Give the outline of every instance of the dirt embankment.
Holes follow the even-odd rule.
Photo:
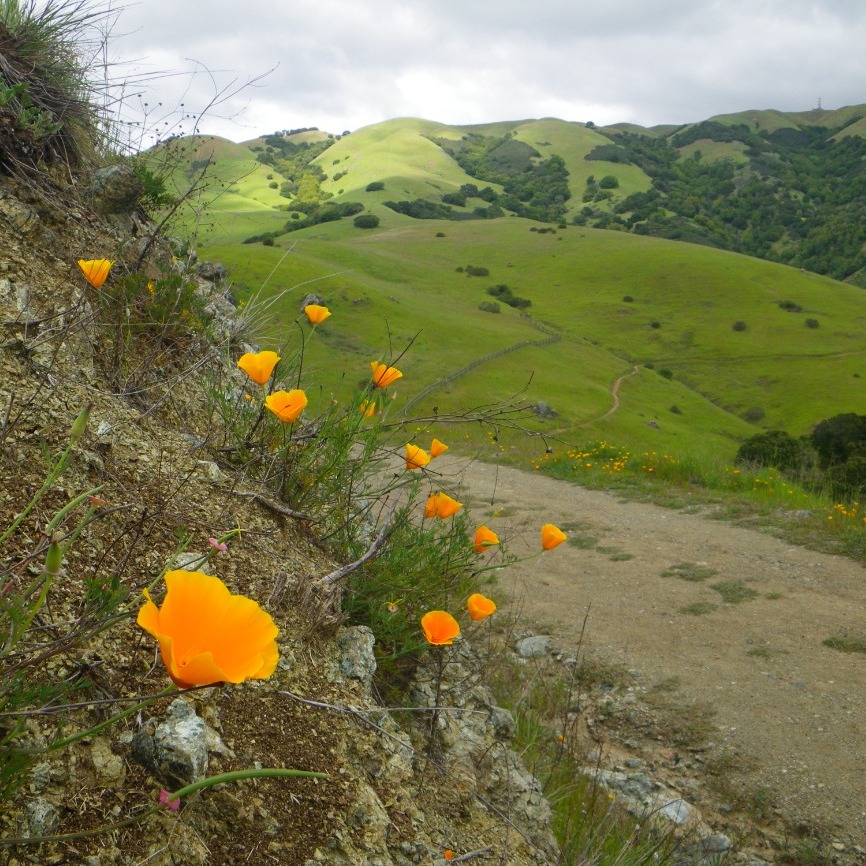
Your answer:
[[[456,481],[461,470],[465,501],[471,502],[476,516],[509,539],[509,550],[521,556],[536,554],[541,523],[553,522],[568,528],[577,541],[512,566],[500,577],[499,594],[512,593],[526,624],[567,649],[578,644],[585,613],[589,609],[587,640],[592,653],[628,666],[648,693],[661,684],[671,700],[709,708],[714,712],[713,753],[737,755],[737,781],[770,806],[765,815],[846,846],[866,846],[866,655],[837,652],[821,644],[827,637],[863,634],[866,629],[866,572],[854,561],[793,546],[767,534],[594,491],[532,473],[454,458],[439,468]]]

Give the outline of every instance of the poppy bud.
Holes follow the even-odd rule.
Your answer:
[[[85,432],[89,419],[92,404],[88,404],[81,412],[74,421],[70,432],[70,436],[72,443],[77,442]]]
[[[52,576],[58,576],[62,565],[63,549],[59,542],[52,537],[46,556],[44,568],[44,572]]]

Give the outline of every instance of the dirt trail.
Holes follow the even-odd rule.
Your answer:
[[[510,550],[522,556],[539,550],[539,525],[550,521],[598,539],[592,550],[568,544],[507,569],[500,581],[499,595],[513,590],[525,622],[537,632],[552,634],[560,647],[575,647],[586,608],[591,606],[587,642],[596,655],[628,665],[647,688],[675,677],[677,699],[712,706],[719,731],[713,738],[720,747],[730,747],[755,762],[749,782],[770,791],[783,817],[866,848],[866,655],[841,653],[821,645],[825,638],[866,633],[866,571],[853,561],[796,547],[763,533],[643,503],[625,502],[612,495],[513,469],[440,457],[445,480],[463,470],[464,500],[472,504],[474,515],[508,537]],[[704,581],[689,581],[661,573],[681,563],[695,563],[718,572]],[[739,603],[726,603],[713,585],[722,581],[740,581],[757,596]],[[690,615],[681,609],[700,602],[718,605],[703,615]]]

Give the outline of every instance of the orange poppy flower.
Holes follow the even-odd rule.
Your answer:
[[[78,260],[77,263],[87,280],[94,288],[99,289],[105,283],[114,262],[106,259],[100,259],[98,260]]]
[[[309,321],[312,325],[318,325],[326,319],[331,316],[331,312],[327,307],[315,304],[309,304],[304,307],[304,312],[307,316]]]
[[[236,364],[247,376],[259,385],[264,386],[272,374],[277,364],[282,358],[275,352],[268,350],[255,353],[244,353]]]
[[[444,611],[435,610],[427,613],[421,618],[421,625],[428,642],[433,645],[450,645],[460,632],[460,627],[456,620],[451,614]]]
[[[475,593],[468,598],[467,603],[467,609],[471,619],[474,621],[479,621],[484,619],[493,614],[497,608],[496,604],[490,599],[479,593]]]
[[[391,367],[379,362],[374,361],[369,363],[371,364],[373,383],[375,387],[385,388],[404,375],[397,368]]]
[[[458,512],[463,507],[462,504],[452,498],[443,492],[437,492],[429,496],[425,508],[425,518],[439,517],[441,519],[449,518]]]
[[[373,401],[362,401],[359,405],[359,410],[365,418],[373,417],[376,413],[376,403]]]
[[[542,543],[543,550],[549,550],[559,545],[567,539],[567,535],[553,524],[546,524],[541,527]]]
[[[433,458],[437,457],[449,449],[449,446],[446,445],[439,440],[435,438],[432,441],[430,449],[430,453]]]
[[[450,849],[446,849],[442,854],[443,858],[447,860],[453,860],[454,856],[455,856],[454,852]]]
[[[405,454],[406,468],[410,470],[415,470],[427,465],[430,461],[431,457],[425,450],[414,444],[407,443],[405,447]]]
[[[247,679],[266,679],[274,673],[279,655],[276,639],[278,630],[271,616],[254,601],[241,595],[232,594],[219,578],[196,571],[175,570],[165,573],[167,595],[158,609],[145,589],[146,602],[138,612],[137,623],[159,641],[162,659],[172,680],[181,688],[225,682],[240,683]]]
[[[305,392],[299,389],[294,389],[288,392],[282,390],[276,391],[265,398],[265,405],[281,421],[285,423],[292,423],[298,418],[308,402]]]
[[[474,547],[477,553],[485,552],[488,548],[499,544],[499,536],[491,530],[486,525],[482,525],[476,531],[474,539]]]

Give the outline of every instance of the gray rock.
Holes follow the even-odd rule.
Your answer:
[[[208,769],[208,735],[206,723],[197,716],[194,709],[179,697],[169,706],[167,718],[156,726],[152,733],[147,725],[133,738],[132,751],[135,758],[165,780],[174,788],[181,787],[205,777]]]
[[[540,658],[549,654],[551,643],[551,636],[536,635],[524,638],[517,643],[516,648],[520,656],[524,658]]]
[[[377,666],[373,649],[375,642],[375,635],[369,627],[365,626],[344,627],[338,631],[337,640],[341,655],[339,666],[342,675],[362,682],[367,690],[371,689],[373,676],[376,670]]]
[[[552,419],[557,417],[558,413],[554,410],[544,401],[540,401],[532,406],[532,411],[539,417],[545,419]]]
[[[714,833],[702,839],[701,844],[702,850],[706,853],[720,853],[730,850],[733,846],[731,839],[724,834],[720,833]]]
[[[215,282],[224,279],[227,275],[227,271],[223,264],[211,262],[201,262],[196,269],[196,274],[203,279],[209,282]]]
[[[122,781],[126,774],[125,764],[121,757],[112,751],[110,741],[104,737],[98,737],[92,743],[90,749],[90,757],[98,776],[103,780],[118,782]]]
[[[27,835],[34,836],[50,835],[54,833],[59,823],[59,814],[55,805],[42,797],[38,797],[28,803],[25,809],[26,819]]]
[[[663,804],[659,809],[659,814],[666,818],[676,825],[683,825],[689,822],[693,814],[693,807],[682,798],[678,798]]]
[[[40,227],[41,223],[38,214],[22,202],[8,193],[2,192],[0,196],[0,215],[17,231],[26,235],[36,233]]]
[[[143,187],[130,166],[123,164],[115,164],[95,171],[90,183],[83,193],[90,207],[98,214],[107,215],[129,214],[135,209],[143,191]]]
[[[507,709],[496,706],[490,706],[490,723],[493,728],[494,737],[499,741],[510,741],[513,737],[515,729],[515,722],[513,716]]]
[[[308,305],[325,305],[325,301],[323,297],[317,295],[309,292],[303,299],[300,304],[300,311],[303,312],[303,309]]]

